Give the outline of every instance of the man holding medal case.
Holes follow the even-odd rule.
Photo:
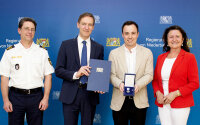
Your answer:
[[[126,21],[122,26],[122,36],[124,40],[124,45],[121,46],[111,51],[109,55],[109,59],[112,63],[111,68],[111,82],[113,86],[113,91],[111,103],[110,108],[111,106],[114,123],[116,125],[128,125],[130,120],[130,125],[145,125],[147,107],[149,107],[147,92],[147,85],[152,81],[153,77],[153,56],[152,52],[148,49],[144,47],[137,44],[137,39],[139,35],[139,31],[138,26],[134,21]]]

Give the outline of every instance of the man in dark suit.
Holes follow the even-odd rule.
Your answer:
[[[93,15],[90,13],[83,13],[81,16],[80,14],[77,24],[79,30],[79,34],[77,38],[72,39],[63,41],[59,51],[55,72],[57,77],[62,78],[63,82],[61,91],[60,96],[60,100],[63,104],[64,124],[67,125],[78,125],[78,116],[81,111],[81,125],[93,125],[93,119],[95,114],[96,106],[99,102],[99,95],[98,92],[88,91],[86,90],[87,84],[87,76],[89,76],[90,68],[88,64],[90,59],[103,59],[104,54],[104,50],[103,46],[97,43],[90,38],[90,34],[91,34],[94,27],[95,20]],[[99,92],[100,94],[104,92]]]

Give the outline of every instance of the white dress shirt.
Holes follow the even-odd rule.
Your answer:
[[[81,59],[82,53],[83,43],[81,42],[86,41],[87,51],[87,65],[89,65],[90,55],[91,49],[91,45],[90,36],[88,39],[84,40],[83,40],[79,35],[77,39],[78,45],[79,57],[80,63],[81,65]],[[75,79],[79,79],[79,77],[76,77],[76,73],[78,72],[75,72],[73,76],[74,81]]]
[[[90,55],[91,48],[91,44],[90,37],[88,39],[84,40],[83,40],[79,35],[77,39],[78,41],[78,49],[79,53],[80,65],[81,63],[81,59],[82,53],[83,43],[81,42],[86,41],[87,51],[87,65],[89,65]]]
[[[136,50],[137,44],[135,47],[130,50],[125,47],[125,51],[126,63],[128,71],[128,73],[135,74],[136,62]]]

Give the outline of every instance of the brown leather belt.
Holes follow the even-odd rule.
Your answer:
[[[28,95],[33,94],[39,92],[43,91],[42,90],[42,87],[31,89],[23,89],[12,87],[10,87],[10,90],[15,92],[18,93]]]

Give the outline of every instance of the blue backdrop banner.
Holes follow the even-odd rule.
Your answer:
[[[104,59],[107,60],[110,51],[115,48],[124,44],[121,33],[121,27],[124,22],[128,20],[132,20],[138,23],[139,27],[139,33],[138,44],[142,45],[148,48],[153,52],[154,58],[154,68],[158,55],[162,53],[162,49],[163,43],[161,38],[165,28],[171,25],[179,25],[186,31],[189,39],[188,44],[192,52],[196,57],[199,68],[200,66],[200,43],[198,43],[200,32],[200,7],[199,9],[200,1],[196,0],[136,0],[60,0],[0,0],[0,58],[1,58],[6,48],[19,42],[20,37],[17,31],[19,20],[24,17],[31,17],[35,19],[38,25],[34,40],[37,43],[47,48],[54,67],[55,67],[59,48],[62,41],[68,39],[76,37],[78,35],[77,22],[79,15],[85,12],[93,13],[95,17],[95,27],[91,36],[96,41],[105,47]],[[52,89],[50,94],[49,107],[44,113],[44,125],[63,125],[64,123],[62,111],[62,103],[58,100],[60,92],[62,81],[53,74],[52,85]],[[113,125],[112,113],[110,106],[112,91],[112,85],[110,85],[110,90],[107,94],[100,95],[100,103],[97,108],[94,120],[95,125]],[[148,94],[150,106],[147,112],[146,125],[159,125],[160,121],[158,115],[157,107],[154,103],[155,99],[153,95],[153,90],[150,82],[148,86]],[[188,125],[195,125],[199,124],[200,107],[199,90],[198,90],[193,93],[195,102],[195,106],[191,108],[190,115],[188,121]],[[3,102],[1,94],[0,97],[0,121],[1,125],[5,125],[8,124],[8,117],[3,108]]]

